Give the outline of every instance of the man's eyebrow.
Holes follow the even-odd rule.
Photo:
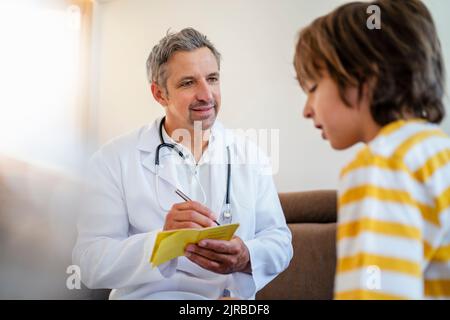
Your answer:
[[[191,80],[195,80],[195,77],[193,76],[185,76],[181,77],[178,81],[177,79],[176,83],[180,83],[184,81]],[[220,77],[220,73],[218,72],[213,72],[209,74],[208,73],[207,77]]]
[[[208,77],[215,76],[215,77],[219,77],[220,75],[220,73],[218,72],[214,72],[209,74],[208,73]]]
[[[192,76],[191,76],[184,76],[180,78],[177,82],[178,83],[183,82],[181,81],[192,80],[196,78]]]

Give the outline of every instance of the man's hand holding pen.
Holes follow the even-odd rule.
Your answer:
[[[235,236],[230,241],[207,239],[202,240],[199,244],[191,244],[186,247],[185,256],[194,263],[210,271],[222,274],[227,274],[235,272],[240,272],[251,273],[250,255],[248,249],[244,243],[240,238]],[[198,202],[192,200],[180,191],[176,193],[186,201],[173,205],[166,217],[164,230],[169,230],[185,228],[198,228],[211,227],[219,224],[211,210]]]
[[[165,224],[163,229],[164,231],[177,229],[188,228],[200,228],[216,226],[215,220],[216,218],[210,209],[195,201],[188,201],[182,203],[174,204],[171,209],[166,216]]]

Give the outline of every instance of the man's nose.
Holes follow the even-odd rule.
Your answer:
[[[212,89],[209,84],[206,80],[201,80],[203,81],[199,81],[199,85],[197,87],[196,98],[201,101],[208,101],[208,102],[213,100]]]

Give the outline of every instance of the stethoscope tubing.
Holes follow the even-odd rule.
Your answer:
[[[159,129],[159,134],[161,143],[157,146],[156,151],[155,157],[156,179],[156,189],[158,200],[159,202],[159,188],[158,184],[160,161],[160,150],[165,147],[176,151],[179,156],[183,159],[185,159],[185,155],[183,153],[175,144],[167,143],[164,140],[162,132],[163,126],[165,121],[165,117],[163,117],[160,122]],[[231,218],[231,209],[230,196],[231,174],[231,159],[230,148],[231,147],[227,146],[227,159],[228,157],[227,169],[226,195],[225,203],[226,205],[226,211],[224,215],[227,219]],[[161,208],[162,208],[161,202],[160,204]],[[202,189],[203,193],[204,195],[204,191]]]

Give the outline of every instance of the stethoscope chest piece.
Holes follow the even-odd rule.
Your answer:
[[[232,218],[231,207],[231,206],[228,202],[225,206],[225,207],[222,212],[222,218],[221,216],[222,223],[226,224],[231,223]]]

